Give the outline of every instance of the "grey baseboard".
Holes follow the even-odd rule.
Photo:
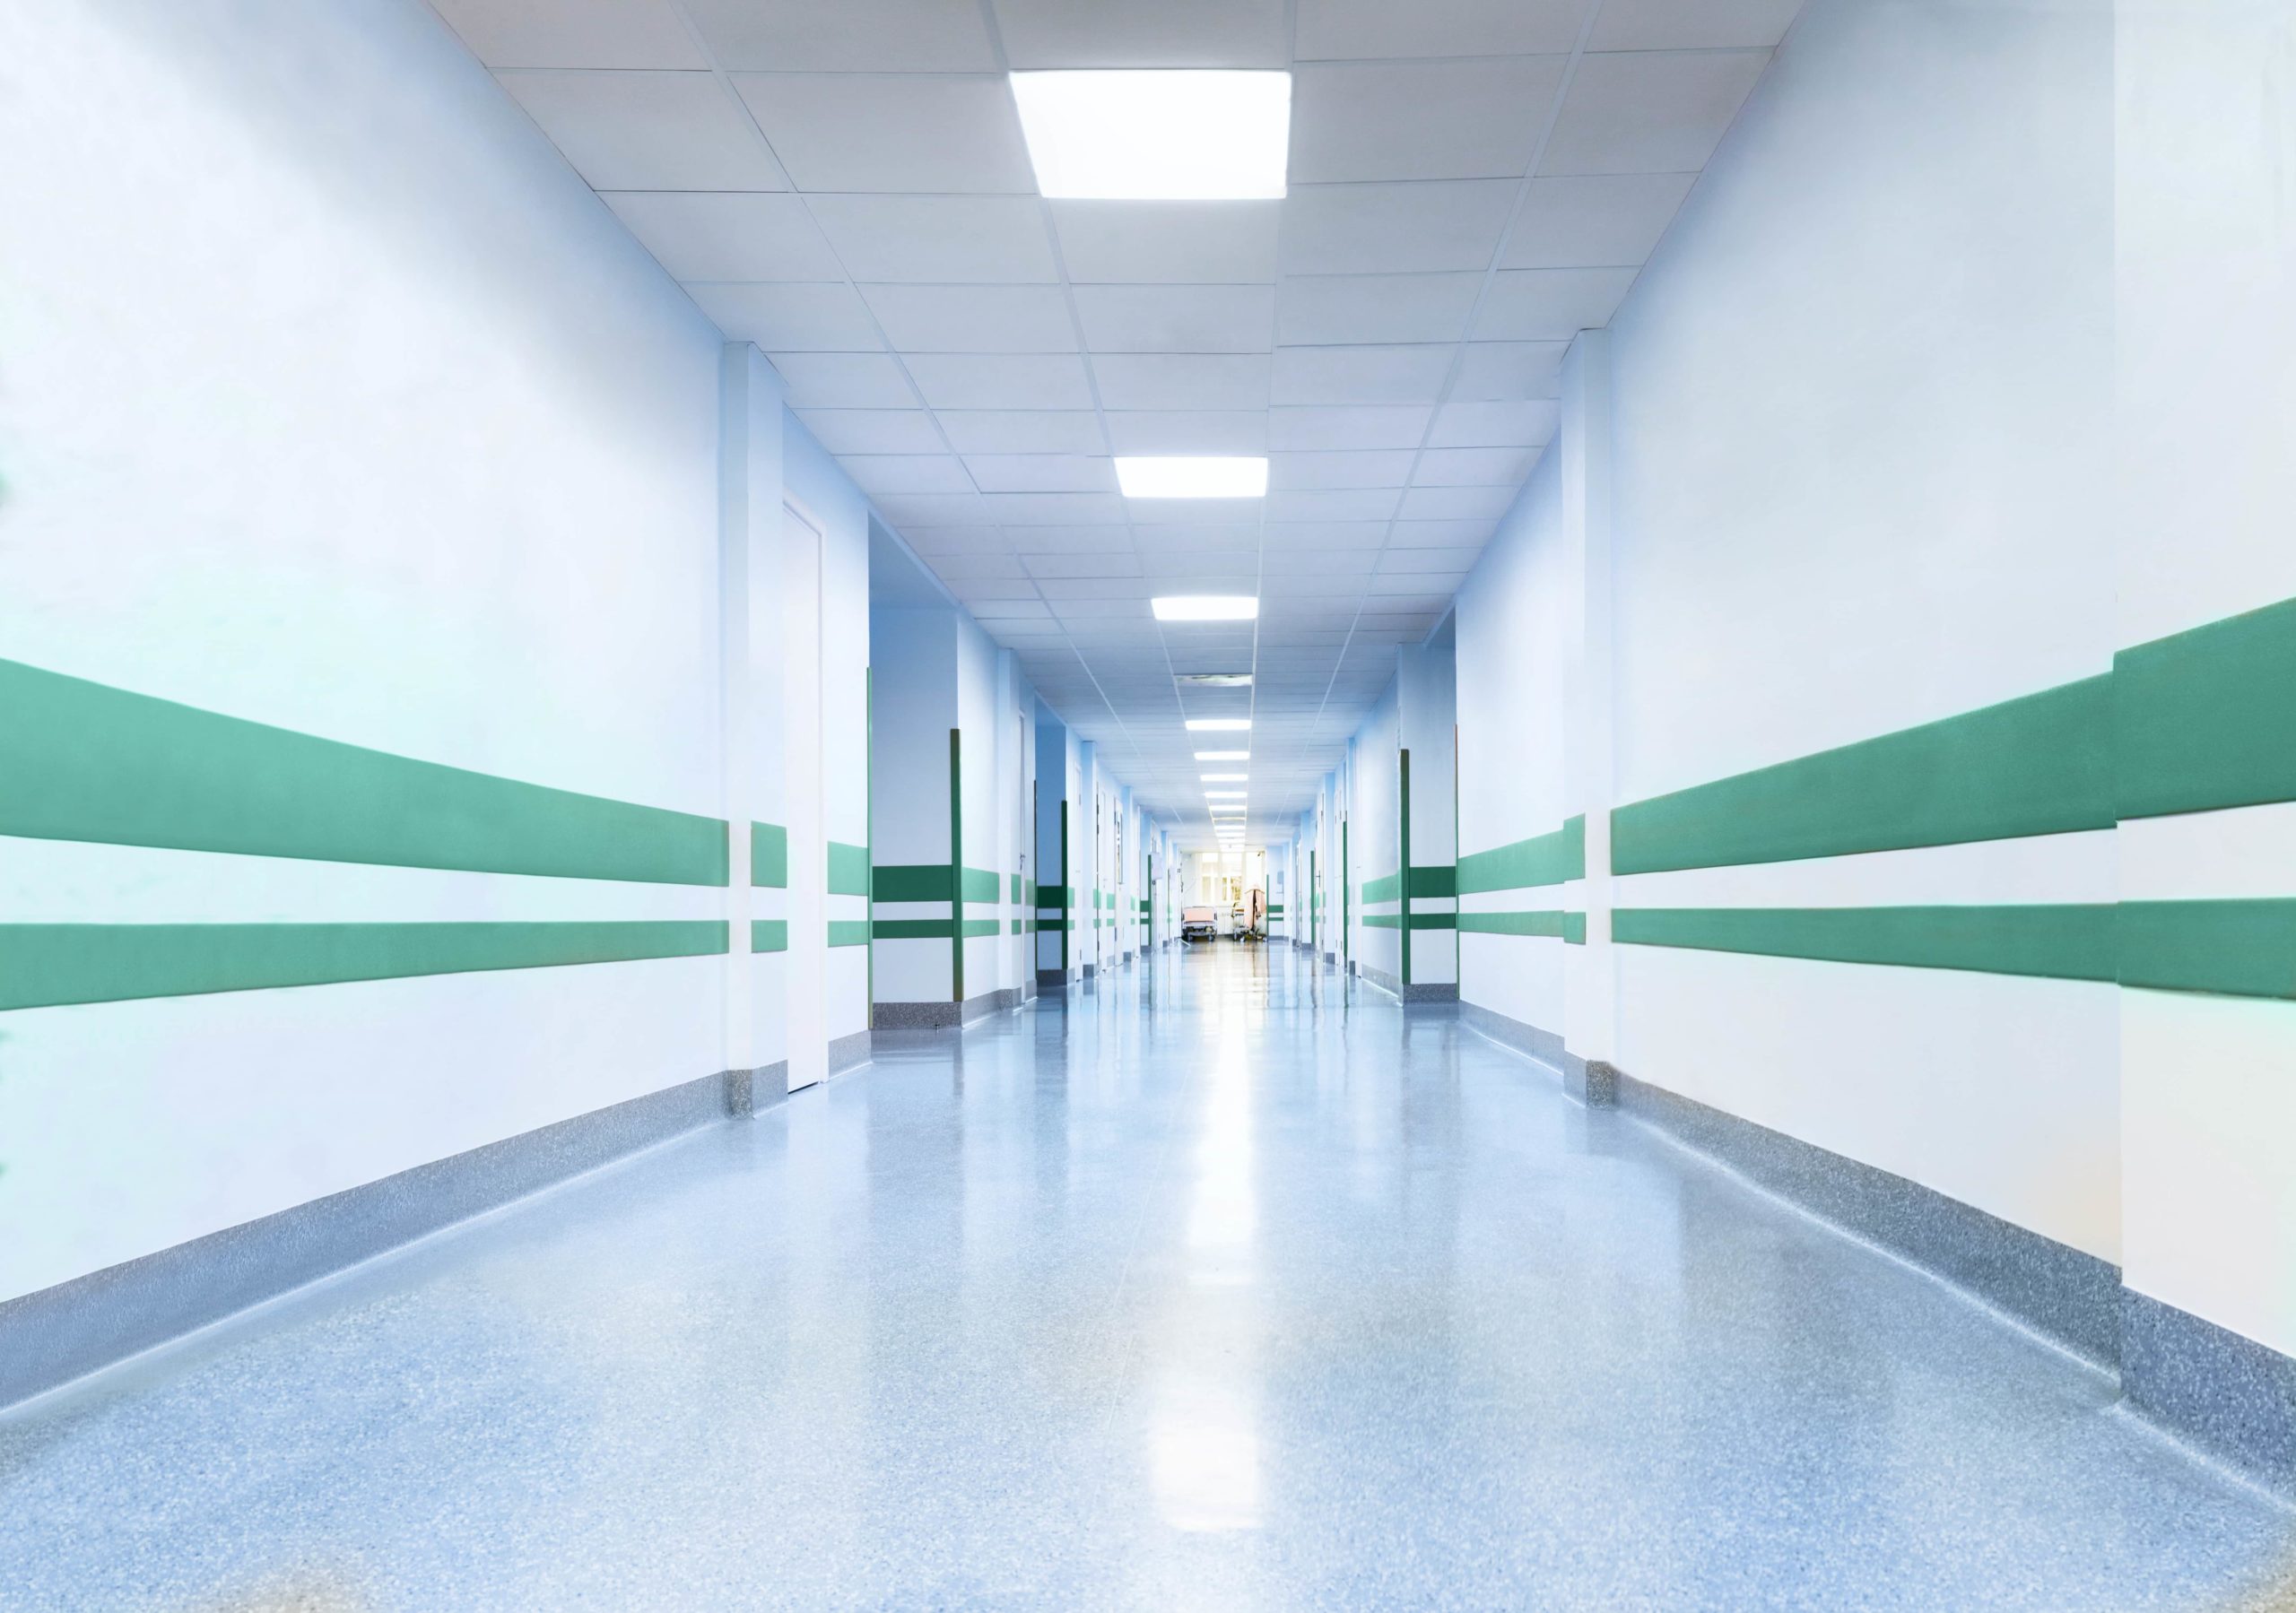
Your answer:
[[[967,998],[962,1004],[961,1020],[967,1023],[987,1015],[1018,1007],[1022,1000],[1019,987],[999,988]]]
[[[748,1071],[727,1071],[701,1078],[427,1164],[0,1304],[0,1408],[37,1395],[456,1224],[752,1106],[764,1108],[786,1096]]]
[[[1414,982],[1403,984],[1400,994],[1406,1003],[1428,1003],[1456,1002],[1459,1002],[1459,990],[1457,983],[1425,983]]]
[[[2120,1354],[2120,1279],[2117,1266],[1910,1181],[1613,1071],[1617,1106],[1811,1212],[1946,1279],[2092,1362],[2109,1368]]]
[[[1036,984],[1039,993],[1065,991],[1069,983],[1067,972],[1062,969],[1051,969],[1040,968],[1036,971]]]
[[[961,1023],[962,1005],[953,1001],[927,1001],[924,1002],[878,1002],[873,1007],[873,1026],[879,1029],[909,1029],[951,1028]]]
[[[2125,1287],[2119,1291],[2120,1361],[2124,1396],[2135,1410],[2288,1497],[2296,1498],[2296,1358]]]
[[[1353,967],[1354,974],[1400,998],[1402,994],[1402,984],[1397,976],[1356,959]]]
[[[1086,962],[1081,965],[1081,974],[1083,980],[1091,980],[1096,975],[1096,966],[1091,962]]]
[[[828,1068],[831,1074],[840,1073],[868,1062],[872,1054],[872,1033],[865,1028],[831,1040],[828,1049]],[[786,1071],[783,1083],[786,1088]]]

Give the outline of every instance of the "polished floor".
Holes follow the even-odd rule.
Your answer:
[[[751,1122],[699,1133],[278,1305],[0,1423],[0,1608],[241,1609],[876,1608],[2084,1609],[2278,1608],[2296,1522],[2117,1411],[2110,1381],[2008,1329],[1934,1283],[1761,1198],[1628,1119],[1571,1106],[1550,1074],[1431,1011],[1401,1010],[1292,952],[1218,946],[1118,974],[1098,990],[912,1044]]]

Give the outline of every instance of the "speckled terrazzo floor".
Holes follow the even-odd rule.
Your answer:
[[[0,1608],[232,1609],[881,1608],[2172,1609],[2281,1607],[2296,1518],[2223,1481],[2112,1409],[2112,1385],[1910,1273],[1756,1196],[1617,1114],[1577,1110],[1550,1075],[1431,1013],[1342,983],[1295,952],[1221,948],[1113,975],[1095,993],[909,1044],[750,1123],[700,1132],[0,1421]]]

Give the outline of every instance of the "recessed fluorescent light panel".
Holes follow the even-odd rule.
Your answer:
[[[1248,799],[1248,792],[1239,790],[1208,790],[1205,792],[1205,799],[1209,801],[1231,800],[1239,802]]]
[[[1196,70],[1074,70],[1013,73],[1010,78],[1040,194],[1048,198],[1158,200],[1281,199],[1286,195],[1291,78],[1285,72]]]
[[[1181,684],[1197,687],[1250,687],[1253,682],[1253,675],[1248,673],[1192,673],[1176,675],[1176,681]]]
[[[1199,761],[1245,761],[1249,759],[1250,752],[1247,750],[1199,750],[1195,752],[1195,758]]]
[[[1267,484],[1267,463],[1265,457],[1231,456],[1144,457],[1118,455],[1114,461],[1122,495],[1134,499],[1256,499],[1265,497]]]
[[[1152,597],[1152,610],[1156,619],[1162,621],[1188,622],[1249,620],[1257,618],[1258,604],[1256,596],[1206,595],[1176,595]]]
[[[1186,720],[1185,726],[1190,732],[1248,732],[1252,721],[1248,718],[1196,718]]]

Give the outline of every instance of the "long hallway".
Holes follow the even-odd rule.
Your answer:
[[[2118,1412],[2112,1379],[2013,1329],[1940,1284],[1783,1207],[1623,1114],[1569,1102],[1553,1072],[1463,1028],[1448,1008],[1405,1008],[1286,946],[1181,948],[962,1030],[881,1036],[874,1064],[520,1203],[17,1410],[0,1424],[0,1606],[33,1609],[762,1608],[2260,1608],[2287,1605],[2289,1515]]]

